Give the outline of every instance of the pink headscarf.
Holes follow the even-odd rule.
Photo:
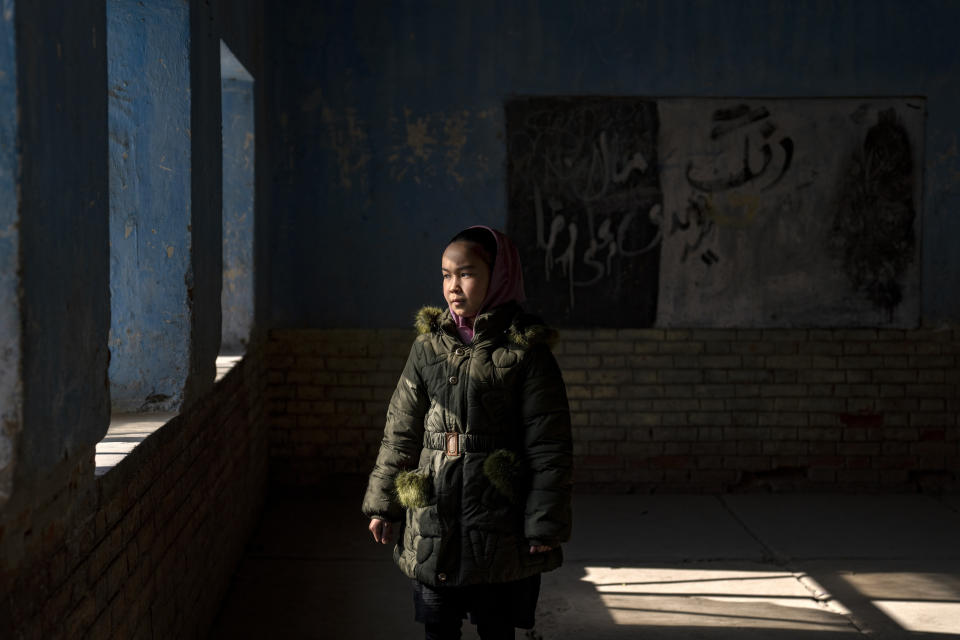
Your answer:
[[[521,303],[526,300],[523,282],[522,268],[518,250],[509,238],[501,232],[492,228],[480,224],[469,228],[479,228],[487,230],[494,235],[497,245],[497,253],[486,296],[477,316],[484,312],[512,301]],[[474,335],[474,329],[448,305],[449,311],[457,327],[458,332],[464,342],[468,343],[472,342]]]

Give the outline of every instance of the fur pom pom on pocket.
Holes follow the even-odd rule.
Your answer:
[[[413,471],[403,471],[398,474],[395,479],[394,487],[397,498],[401,505],[408,509],[418,508],[427,506],[429,498],[430,488],[430,476]]]
[[[517,494],[522,478],[522,468],[515,452],[505,449],[494,450],[484,461],[483,468],[484,473],[498,492],[512,501],[516,500]]]

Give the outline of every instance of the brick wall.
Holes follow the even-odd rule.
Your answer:
[[[415,333],[411,330],[273,330],[264,347],[264,366],[266,378],[265,404],[269,436],[271,483],[283,486],[314,484],[334,473],[368,473],[382,435],[388,401],[404,365]]]
[[[565,375],[574,425],[576,480],[581,489],[610,491],[915,490],[957,489],[960,464],[960,330],[642,330],[568,330],[554,350]],[[272,481],[285,485],[315,483],[331,473],[368,473],[379,444],[387,404],[414,335],[412,331],[289,330],[272,332],[266,345],[267,407]]]
[[[51,472],[48,487],[37,488],[30,500],[7,504],[0,526],[0,637],[21,639],[82,638],[100,639],[169,638],[205,637],[261,507],[266,481],[266,441],[259,401],[259,358],[248,357],[215,386],[214,391],[153,434],[104,476],[94,479],[94,452]]]

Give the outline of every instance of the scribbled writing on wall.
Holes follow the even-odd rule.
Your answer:
[[[761,189],[767,190],[779,183],[789,168],[793,157],[794,143],[789,136],[780,137],[778,141],[779,150],[782,155],[780,161],[773,166],[774,148],[768,140],[777,132],[777,126],[769,119],[770,113],[765,107],[751,108],[745,103],[731,109],[717,109],[713,115],[713,125],[710,135],[711,140],[718,140],[738,133],[742,133],[742,154],[739,158],[740,164],[737,171],[721,178],[711,177],[695,177],[697,172],[692,161],[687,166],[686,175],[688,183],[698,190],[710,193],[736,188],[758,180],[766,180]],[[751,155],[759,154],[761,158],[761,166],[754,171],[751,161]],[[756,148],[752,148],[750,128],[759,129],[755,132],[753,142]],[[758,145],[757,136],[762,139]]]
[[[913,205],[914,177],[911,148],[908,133],[892,108],[879,113],[876,123],[867,131],[862,147],[852,153],[844,172],[833,227],[835,248],[842,256],[843,268],[854,289],[864,294],[877,307],[891,313],[903,298],[901,280],[908,265],[913,259],[915,240],[913,229],[916,213]]]
[[[788,135],[780,134],[768,108],[740,103],[735,106],[715,109],[712,115],[709,138],[717,147],[718,153],[707,160],[688,160],[685,170],[685,181],[690,190],[686,198],[687,204],[682,215],[671,211],[670,234],[681,233],[683,238],[682,263],[691,255],[698,255],[707,267],[719,262],[721,250],[709,244],[709,238],[714,237],[717,226],[742,226],[750,223],[759,211],[759,203],[762,198],[770,199],[767,193],[781,182],[790,170],[794,153],[794,140]]]
[[[506,108],[508,168],[508,229],[522,250],[534,310],[568,325],[718,327],[916,326],[919,318],[919,280],[920,186],[915,173],[922,157],[924,102],[917,98],[718,99],[591,97],[542,97],[508,101]]]
[[[658,115],[655,102],[635,98],[561,97],[514,99],[506,104],[508,147],[508,231],[522,252],[532,309],[567,325],[651,326],[656,315],[660,238],[663,225],[662,198],[657,172]]]
[[[862,326],[915,326],[919,316],[919,279],[917,243],[920,190],[914,169],[922,158],[923,100],[911,98],[715,99],[672,98],[658,100],[660,180],[663,196],[656,326],[759,327]]]

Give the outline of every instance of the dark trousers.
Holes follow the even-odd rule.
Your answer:
[[[426,640],[460,640],[462,621],[467,616],[476,626],[482,640],[513,640],[515,636],[515,627],[530,628],[534,626],[535,611],[540,589],[540,574],[513,582],[455,587],[433,588],[413,580],[416,621],[425,624]]]
[[[461,640],[461,620],[444,624],[425,624],[425,640]],[[481,623],[477,625],[478,634],[482,640],[515,640],[515,628],[509,623],[498,625],[485,624]]]

